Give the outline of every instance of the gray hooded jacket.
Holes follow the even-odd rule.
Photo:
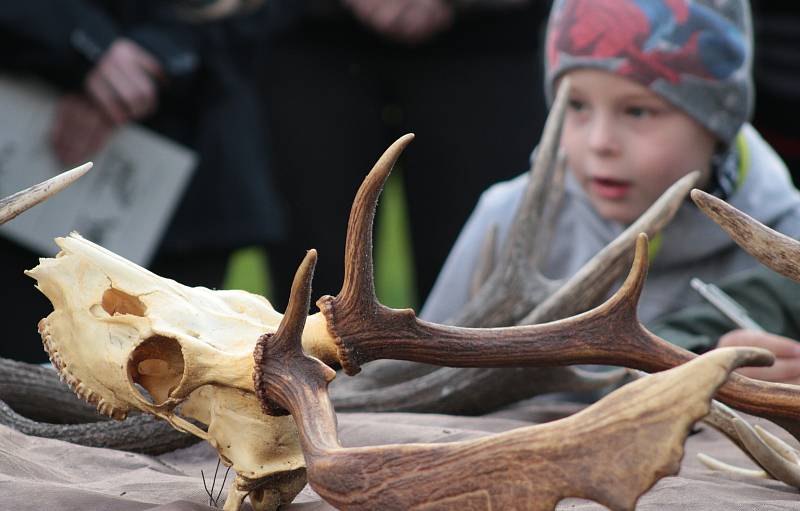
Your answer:
[[[680,208],[670,224],[663,230],[660,245],[651,264],[639,308],[640,320],[647,325],[659,317],[701,300],[688,284],[692,277],[698,277],[707,282],[715,282],[738,271],[756,266],[757,262],[733,242],[726,233],[703,214],[691,201],[687,200]],[[471,277],[476,266],[481,244],[493,223],[499,226],[498,249],[503,245],[516,209],[523,195],[528,177],[527,172],[511,180],[494,185],[484,192],[451,251],[420,314],[423,319],[445,323],[467,302]],[[776,230],[795,238],[800,237],[800,194],[792,184],[785,166],[778,156],[748,123],[742,129],[743,142],[740,146],[740,167],[744,180],[728,200],[730,204]],[[555,234],[543,273],[552,278],[564,278],[570,276],[625,229],[625,225],[600,218],[575,179],[568,171],[563,206],[558,215]]]

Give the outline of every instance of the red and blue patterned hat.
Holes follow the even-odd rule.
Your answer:
[[[752,62],[752,32],[749,3],[743,0],[555,0],[549,19],[546,42],[546,87],[548,98],[553,98],[553,83],[564,73],[572,69],[590,67],[609,71],[633,80],[649,88],[682,110],[708,129],[723,142],[730,143],[751,114],[753,105]]]

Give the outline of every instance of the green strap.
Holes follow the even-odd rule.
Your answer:
[[[661,232],[658,232],[650,241],[648,247],[648,260],[649,264],[652,264],[663,243],[663,236]]]
[[[745,181],[749,171],[751,163],[750,156],[750,152],[743,131],[740,130],[735,140],[736,147],[739,153],[739,163],[738,174],[736,182],[736,189],[739,190]],[[648,262],[652,264],[663,243],[663,238],[662,233],[658,232],[650,241],[648,252]]]
[[[738,174],[736,184],[736,190],[739,190],[744,183],[749,172],[751,163],[750,158],[750,152],[742,130],[741,129],[735,140],[736,147],[739,153],[739,163]]]

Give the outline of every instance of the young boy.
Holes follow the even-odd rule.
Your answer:
[[[700,187],[720,197],[764,223],[788,235],[800,236],[800,195],[792,185],[784,164],[748,123],[753,95],[751,76],[752,41],[749,5],[743,0],[711,1],[671,0],[556,0],[547,25],[546,86],[550,99],[560,79],[568,76],[572,85],[562,139],[569,169],[563,206],[558,214],[555,234],[544,271],[551,278],[569,277],[649,207],[671,183],[695,169],[702,172]],[[688,284],[692,276],[710,282],[758,264],[688,200],[659,238],[639,310],[641,320],[646,323],[699,299]],[[469,285],[485,235],[494,223],[500,227],[500,247],[526,185],[527,174],[491,187],[483,195],[450,254],[420,316],[439,323],[451,317],[467,302]]]

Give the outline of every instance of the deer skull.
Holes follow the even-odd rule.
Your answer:
[[[62,250],[55,259],[42,259],[40,265],[28,272],[52,303],[55,310],[38,325],[44,344],[56,369],[76,393],[106,415],[122,420],[133,407],[161,417],[178,429],[206,440],[217,449],[223,461],[235,470],[238,477],[225,509],[236,509],[249,491],[256,509],[275,508],[282,502],[290,502],[305,484],[305,466],[293,418],[264,416],[253,392],[253,351],[256,340],[266,331],[274,331],[282,316],[263,298],[242,292],[190,288],[156,275],[74,234],[55,240]],[[260,488],[268,480],[270,488]]]

